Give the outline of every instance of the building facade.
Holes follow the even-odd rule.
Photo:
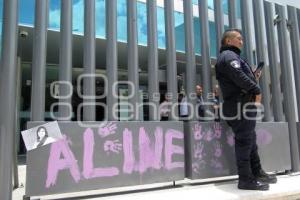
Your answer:
[[[211,145],[211,139],[219,139],[220,127],[211,120],[201,123],[193,115],[188,123],[178,120],[178,110],[174,109],[174,113],[166,124],[159,122],[160,118],[157,108],[165,94],[170,95],[169,101],[173,105],[178,103],[178,93],[185,93],[189,104],[196,107],[195,88],[197,84],[202,85],[204,102],[208,102],[217,83],[214,73],[214,67],[223,31],[227,28],[242,28],[245,44],[242,56],[254,67],[260,62],[266,63],[260,83],[263,94],[264,115],[262,120],[261,127],[273,131],[272,142],[263,137],[263,142],[269,142],[264,154],[267,158],[270,152],[275,152],[278,144],[283,144],[284,150],[280,152],[285,159],[290,159],[286,163],[273,159],[265,161],[272,170],[289,168],[293,171],[300,171],[299,152],[298,122],[300,111],[300,73],[299,66],[300,51],[299,34],[300,12],[299,7],[279,2],[256,0],[157,0],[150,1],[140,0],[0,0],[1,44],[1,71],[0,78],[1,110],[6,116],[1,115],[0,122],[0,176],[9,179],[11,158],[2,152],[13,155],[11,144],[17,143],[18,153],[26,153],[19,131],[26,129],[26,123],[30,121],[29,126],[36,125],[40,122],[58,120],[65,131],[72,130],[75,134],[65,133],[69,137],[74,137],[75,143],[81,141],[81,134],[93,141],[93,133],[100,130],[102,138],[106,137],[101,128],[102,122],[111,121],[121,128],[115,131],[123,135],[123,144],[132,148],[132,140],[138,140],[139,151],[143,151],[143,138],[150,149],[149,135],[144,131],[144,126],[155,130],[155,138],[166,134],[166,149],[171,148],[170,152],[165,150],[166,161],[163,168],[148,163],[138,169],[133,167],[134,163],[129,168],[123,167],[124,175],[139,171],[139,175],[133,175],[133,184],[140,184],[140,174],[149,173],[148,168],[153,168],[161,170],[155,175],[163,181],[165,172],[173,175],[178,180],[188,176],[193,178],[232,175],[230,165],[223,159],[225,167],[220,170],[220,165],[214,161],[210,166],[215,167],[217,171],[204,170],[202,174],[197,172],[203,163],[191,156],[197,148],[186,149],[185,142],[197,145],[198,140],[197,127],[202,126],[207,129],[206,138],[207,146]],[[38,179],[33,172],[44,173],[37,164],[39,158],[43,158],[41,166],[47,167],[49,147],[44,147],[45,151],[29,151],[28,175],[30,181],[35,183],[28,186],[27,194],[45,194],[72,191],[72,185],[64,191],[53,182],[41,185],[44,180]],[[125,179],[114,177],[105,187],[119,186]],[[93,189],[95,185],[88,182],[73,183],[77,188]],[[11,185],[0,181],[0,194],[5,193]],[[83,155],[84,145],[81,142],[74,152],[78,155]],[[176,152],[169,135],[180,140]],[[181,162],[172,163],[173,149]],[[132,138],[130,129],[139,131],[139,137]],[[87,172],[82,178],[87,180],[94,178]],[[190,175],[184,174],[184,158],[186,168],[190,170]],[[227,129],[223,127],[223,136],[228,138]],[[222,141],[231,149],[232,143]],[[97,180],[99,184],[106,184],[105,180]],[[209,130],[213,130],[215,135],[211,136]],[[213,152],[208,159],[216,157]],[[116,158],[116,165],[122,165]],[[120,174],[116,169],[114,176]],[[193,169],[196,163],[198,170]],[[82,127],[86,128],[82,134]],[[54,187],[53,191],[47,189]],[[177,169],[172,172],[172,167]]]
[[[19,30],[18,41],[18,55],[20,63],[21,74],[20,117],[21,129],[25,129],[25,123],[30,120],[31,102],[32,65],[34,39],[35,8],[35,0],[19,0],[18,19]],[[46,65],[45,114],[44,118],[47,120],[52,120],[51,111],[51,106],[59,101],[52,97],[50,89],[51,83],[59,80],[59,59],[61,16],[61,1],[57,0],[50,0],[48,7],[48,33],[46,55]],[[72,3],[72,32],[74,37],[73,42],[72,74],[73,86],[76,80],[83,70],[84,6],[84,0],[74,0]],[[147,92],[147,58],[146,54],[147,48],[147,22],[146,1],[137,1],[136,9],[137,13],[137,39],[139,52],[140,88],[144,93]],[[105,74],[106,70],[105,54],[106,36],[106,4],[105,0],[95,0],[95,27],[96,49],[96,70],[98,74]],[[174,1],[174,19],[175,43],[179,81],[178,86],[179,90],[184,87],[182,80],[185,75],[185,39],[183,5],[183,1]],[[127,60],[126,56],[127,32],[127,0],[117,0],[117,40],[121,50],[118,53],[118,60],[119,80],[127,80]],[[166,44],[165,22],[164,1],[157,1],[157,45],[159,53],[160,92],[166,93]],[[201,37],[198,1],[193,0],[193,17],[194,41],[198,75],[197,82],[201,82],[200,68],[201,64]],[[214,0],[208,0],[209,33],[210,37],[209,41],[211,58],[214,60],[217,54],[217,44],[216,25],[214,21]],[[224,28],[229,28],[228,13],[228,1],[222,1],[222,6],[224,14]],[[241,24],[240,1],[236,1],[236,12],[239,26],[241,29]],[[75,95],[73,97],[73,105],[76,109],[82,100]],[[149,120],[148,113],[142,110],[140,115],[146,120]],[[3,0],[0,0],[0,16],[3,16]],[[100,110],[97,115],[97,120],[103,119],[103,115]],[[98,92],[103,91],[103,87],[99,85]],[[126,120],[126,113],[120,118]],[[1,26],[4,17],[0,17]],[[72,120],[76,120],[75,113]],[[25,150],[21,148],[21,153]]]
[[[20,117],[21,129],[24,129],[25,122],[30,121],[32,77],[32,67],[34,36],[35,10],[35,0],[19,0],[18,25],[19,25],[18,46],[18,56],[20,64],[21,75],[20,82],[21,91],[20,98]],[[61,1],[57,0],[49,0],[47,24],[48,33],[46,55],[46,68],[45,113],[44,118],[50,121],[53,117],[52,111],[57,112],[57,108],[53,109],[52,105],[58,102],[51,94],[51,83],[59,80],[59,65],[60,57],[59,53],[61,20]],[[83,53],[84,31],[84,0],[74,0],[72,3],[72,32],[73,36],[72,63],[72,85],[76,84],[76,80],[83,71],[84,59]],[[147,5],[145,0],[139,0],[136,5],[136,22],[137,40],[139,55],[138,62],[140,85],[141,93],[147,93],[148,89],[147,70],[148,61],[147,56],[147,34]],[[178,92],[185,87],[184,83],[186,79],[186,62],[185,55],[186,51],[185,36],[184,7],[182,0],[176,0],[174,3],[174,26],[176,58],[178,81]],[[127,59],[126,46],[128,42],[127,35],[127,0],[118,0],[116,4],[116,36],[119,49],[118,52],[118,80],[128,80],[127,71]],[[106,74],[106,55],[104,50],[106,46],[106,12],[107,6],[105,0],[95,0],[95,27],[96,49],[96,60],[95,65],[97,74]],[[156,10],[157,12],[157,38],[158,60],[160,83],[159,89],[161,93],[167,93],[167,79],[166,40],[165,7],[164,2],[161,0],[157,2]],[[196,82],[201,85],[201,63],[202,47],[201,32],[198,1],[192,0],[192,7],[193,13],[194,47],[197,71]],[[208,12],[209,54],[212,67],[218,51],[217,24],[215,18],[215,2],[212,0],[207,0]],[[254,14],[252,2],[246,4],[250,13],[249,24],[249,35],[251,35],[250,56],[244,52],[244,57],[248,57],[249,61],[252,65],[256,64],[257,57],[256,52],[254,17],[250,14]],[[230,1],[222,0],[220,3],[222,8],[223,18],[223,30],[230,26],[230,17],[229,13]],[[246,29],[242,26],[241,5],[241,1],[239,0],[234,3],[236,26],[237,28]],[[140,111],[140,115],[143,120],[149,120],[149,114],[146,107]],[[75,94],[72,101],[75,108],[83,101]],[[2,31],[3,13],[3,0],[0,0],[0,22]],[[262,47],[267,50],[266,32],[262,35],[264,43]],[[97,120],[102,120],[104,117],[100,110],[97,115]],[[103,88],[98,80],[97,91],[101,93]],[[271,79],[269,74],[266,74],[268,85],[270,85]],[[212,79],[213,85],[217,84],[214,77],[212,69]],[[126,120],[128,115],[126,113],[119,118]],[[126,88],[120,88],[120,92],[126,92]],[[76,114],[72,114],[74,120],[76,120]],[[141,101],[148,101],[146,100],[141,97]],[[269,104],[273,103],[268,99]],[[271,113],[275,112],[271,109]]]

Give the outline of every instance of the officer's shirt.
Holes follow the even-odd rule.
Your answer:
[[[261,92],[260,88],[256,80],[251,68],[240,56],[241,51],[237,48],[232,46],[226,46],[221,48],[221,52],[217,60],[216,67],[216,76],[219,82],[223,96],[224,101],[223,108],[223,112],[224,116],[229,117],[237,116],[239,110],[239,106],[237,106],[239,102],[243,104],[241,98],[241,94],[245,94],[249,96],[259,95]]]
[[[221,89],[223,94],[224,101],[229,101],[237,99],[242,93],[257,95],[261,93],[260,87],[259,86],[253,73],[251,68],[240,56],[241,51],[237,48],[232,46],[226,46],[221,48],[221,52],[217,60],[216,69],[216,76],[220,84]]]

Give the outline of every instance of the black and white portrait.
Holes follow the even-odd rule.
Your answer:
[[[28,151],[34,149],[39,148],[45,145],[50,144],[62,138],[62,134],[59,127],[58,123],[55,121],[56,122],[52,122],[35,127],[24,131],[22,131],[23,140],[24,140],[26,148]]]

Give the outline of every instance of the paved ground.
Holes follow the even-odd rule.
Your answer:
[[[120,200],[118,199],[127,200],[161,200],[169,200],[178,199],[183,200],[187,198],[190,200],[194,199],[211,200],[234,200],[238,199],[249,200],[258,200],[262,199],[275,200],[300,200],[300,174],[294,174],[292,175],[284,175],[278,176],[278,183],[271,186],[270,191],[254,191],[238,190],[236,187],[236,180],[231,180],[236,177],[229,177],[230,180],[204,184],[203,182],[186,180],[176,182],[176,186],[174,188],[172,183],[168,183],[151,185],[108,189],[103,190],[83,192],[77,193],[57,195],[38,197],[41,199],[68,199],[72,200],[83,199]],[[19,177],[20,185],[25,185],[26,165],[19,165]],[[21,187],[13,191],[13,200],[21,200],[25,192],[25,187]],[[36,196],[31,199],[38,199]]]

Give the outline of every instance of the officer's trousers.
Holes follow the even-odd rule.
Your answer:
[[[258,154],[258,150],[256,142],[256,133],[255,131],[256,121],[254,118],[253,120],[242,118],[243,119],[229,120],[227,122],[232,129],[235,135],[235,151],[239,180],[248,180],[253,179],[253,174],[256,174],[261,168],[260,159]],[[256,117],[256,112],[255,115]]]

